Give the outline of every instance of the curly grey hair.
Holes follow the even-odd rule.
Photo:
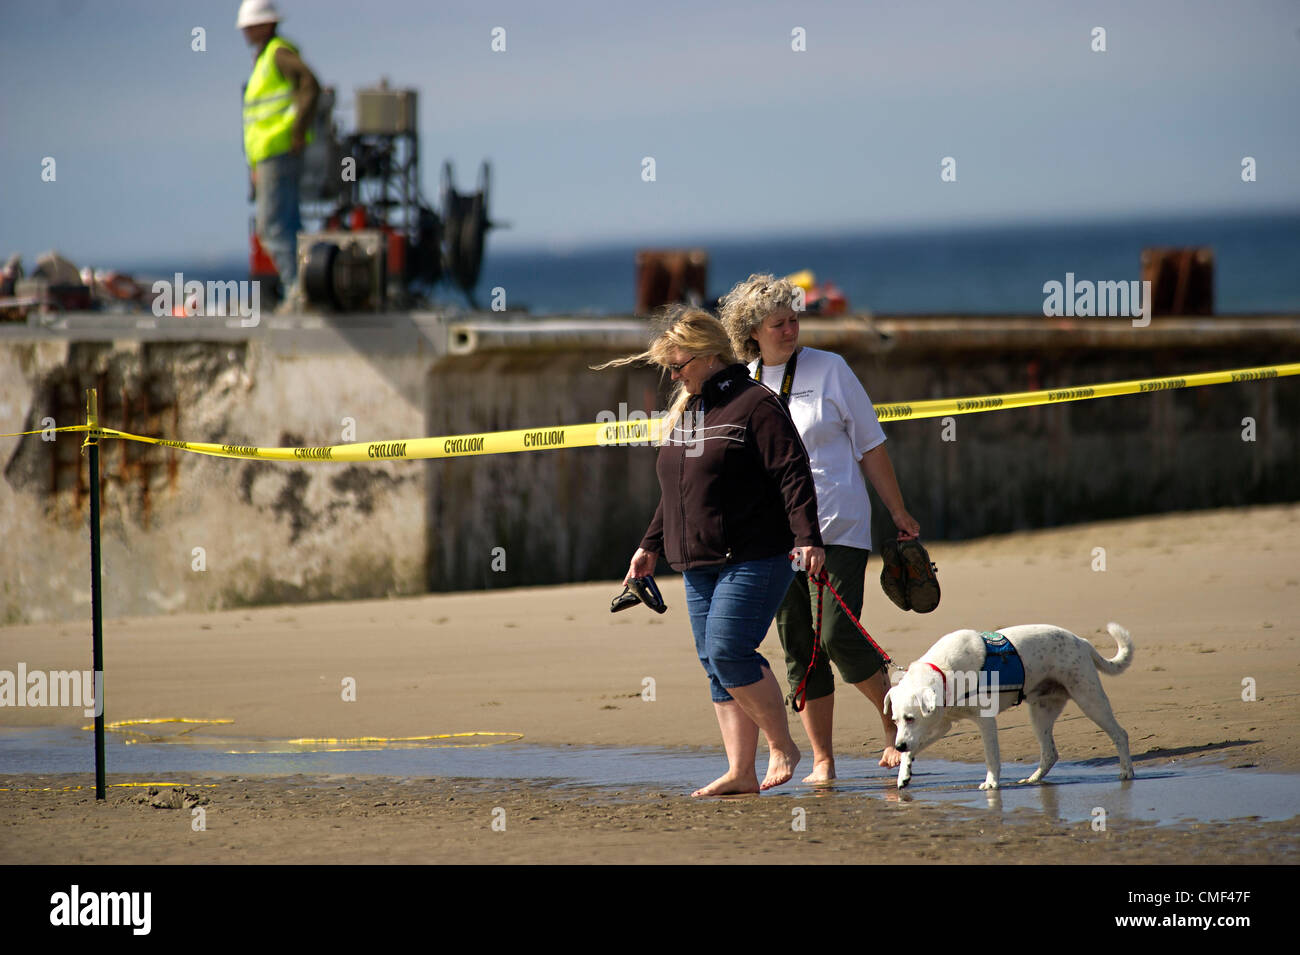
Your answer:
[[[731,340],[734,351],[741,360],[748,362],[761,355],[758,344],[750,335],[767,317],[780,310],[795,308],[797,287],[787,279],[767,274],[754,274],[739,284],[719,300],[719,316]]]

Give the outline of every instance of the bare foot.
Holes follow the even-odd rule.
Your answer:
[[[837,778],[833,759],[815,761],[813,771],[803,779],[803,783],[814,784],[820,784],[827,783]]]
[[[891,745],[887,745],[883,751],[881,758],[878,765],[882,767],[891,768],[895,768],[901,763],[901,753]]]
[[[759,789],[756,773],[734,775],[728,772],[708,785],[697,790],[692,793],[692,797],[700,797],[758,793]]]
[[[786,750],[769,747],[769,761],[767,773],[759,789],[766,790],[782,784],[790,780],[801,757],[800,751],[791,743],[790,749]]]

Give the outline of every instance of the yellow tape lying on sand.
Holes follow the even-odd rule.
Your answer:
[[[484,743],[461,742],[444,744],[448,747],[474,748],[521,740],[525,734],[508,731],[469,731],[465,732],[403,737],[303,738],[286,740],[258,741],[206,737],[196,740],[206,744],[263,742],[276,743],[297,747],[345,746],[351,749],[380,747],[389,744],[402,744],[431,743],[442,740],[457,740],[477,737],[494,738],[492,742]],[[120,720],[106,723],[105,730],[142,738],[155,743],[175,742],[201,725],[227,725],[236,722],[229,718],[204,719],[199,718],[163,717]],[[163,724],[187,724],[190,728],[167,737],[134,728],[142,726],[153,726]],[[82,731],[91,731],[95,725],[82,726]],[[196,741],[194,737],[187,737],[184,742]],[[336,748],[325,751],[341,751]],[[126,743],[138,742],[130,739]]]
[[[227,718],[206,719],[194,718],[166,717],[162,718],[131,719],[115,721],[105,723],[105,730],[112,732],[116,732],[153,739],[155,735],[132,728],[138,726],[149,726],[170,723],[190,724],[190,728],[182,731],[176,735],[184,735],[191,732],[201,725],[217,725],[232,724],[235,720]],[[90,731],[94,729],[94,724],[82,726],[82,731]]]
[[[281,461],[322,461],[345,462],[447,458],[565,448],[658,444],[660,437],[662,418],[642,419],[440,437],[413,438],[317,447],[264,447],[168,440],[126,433],[112,428],[77,425],[0,435],[6,437],[54,432],[88,432],[88,436],[135,441],[219,457]],[[1300,374],[1300,363],[1277,365],[1026,392],[875,405],[880,421],[906,420],[975,413],[1220,384],[1259,381]]]
[[[510,741],[502,739],[495,742],[514,742],[524,738],[524,734],[515,732],[477,731],[440,734],[425,736],[401,737],[394,738],[374,737],[338,738],[303,738],[287,740],[287,744],[298,746],[327,745],[352,745],[356,744],[377,745],[392,743],[406,743],[429,742],[440,740],[476,737],[511,737]],[[471,744],[456,744],[456,746],[468,748],[491,745],[496,743],[475,743]]]

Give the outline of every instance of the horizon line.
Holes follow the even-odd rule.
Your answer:
[[[772,227],[759,231],[727,232],[688,236],[647,235],[643,237],[617,236],[570,241],[542,239],[497,250],[496,254],[512,256],[536,254],[571,255],[610,249],[675,248],[781,240],[823,240],[920,236],[943,232],[963,234],[1014,230],[1110,226],[1129,224],[1190,221],[1219,217],[1229,220],[1300,218],[1300,205],[1292,207],[1254,210],[1211,208],[1126,214],[1074,215],[1063,217],[1030,217],[946,222],[938,220],[831,226],[816,228],[794,226],[787,229]],[[247,251],[232,249],[228,252],[205,255],[182,254],[177,261],[189,259],[189,264],[222,265],[247,257]],[[120,268],[158,267],[159,262],[151,257],[139,256],[124,261]]]

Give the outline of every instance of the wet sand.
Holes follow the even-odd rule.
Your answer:
[[[112,789],[108,804],[96,806],[90,791],[22,793],[12,789],[92,783],[83,777],[0,776],[0,862],[360,862],[368,861],[779,862],[1294,862],[1298,820],[1163,827],[1125,823],[1102,832],[1021,809],[1011,813],[973,812],[916,799],[894,802],[882,769],[879,796],[818,798],[790,793],[698,802],[676,788],[572,789],[524,781],[294,777],[202,778],[208,829],[194,832],[189,811],[155,809],[139,802],[142,790]],[[718,748],[719,738],[702,672],[693,654],[679,577],[661,579],[670,611],[660,618],[641,608],[610,616],[613,583],[105,621],[108,719],[175,717],[234,719],[230,726],[193,729],[193,735],[258,738],[408,736],[475,731],[518,732],[530,743]],[[1114,654],[1104,624],[1113,619],[1130,629],[1137,649],[1131,670],[1103,682],[1130,741],[1138,772],[1177,760],[1216,759],[1231,767],[1300,773],[1300,621],[1300,506],[1291,505],[1109,522],[932,547],[945,594],[938,610],[925,617],[896,610],[872,582],[864,618],[871,633],[903,665],[949,630],[1045,622],[1065,626]],[[0,629],[0,668],[71,669],[89,665],[89,626],[49,624]],[[836,716],[838,751],[862,755],[883,745],[880,723],[863,698],[841,686]],[[1055,733],[1063,763],[1114,757],[1109,739],[1070,703]],[[970,762],[972,789],[982,778],[982,748],[973,725],[962,725],[922,756]],[[1038,755],[1025,711],[1017,708],[1000,718],[1003,760],[1032,762]],[[84,725],[79,709],[3,708],[0,726]],[[774,629],[763,648],[785,683]],[[792,809],[807,809],[807,830],[792,830]],[[355,702],[343,700],[346,678],[355,679]],[[505,832],[491,829],[497,807],[504,810]],[[1105,548],[1106,570],[1094,570],[1096,548]],[[1243,681],[1253,681],[1256,700],[1243,701]],[[653,680],[654,701],[643,699],[646,678]],[[795,741],[806,740],[793,716]]]
[[[626,863],[1057,864],[1276,863],[1296,860],[1300,831],[1294,822],[1201,824],[1192,826],[1114,825],[1096,832],[1087,820],[1065,824],[1025,810],[1004,814],[955,809],[926,802],[838,797],[798,799],[788,795],[693,800],[675,791],[553,788],[520,782],[296,776],[275,778],[211,779],[217,788],[188,787],[186,791],[206,798],[203,831],[195,831],[192,809],[152,809],[146,790],[110,789],[107,805],[94,805],[93,788],[70,793],[1,793],[0,838],[5,862],[99,864],[327,863],[332,864],[431,863]],[[803,808],[803,831],[795,831],[796,810]],[[26,776],[23,785],[55,782]]]

